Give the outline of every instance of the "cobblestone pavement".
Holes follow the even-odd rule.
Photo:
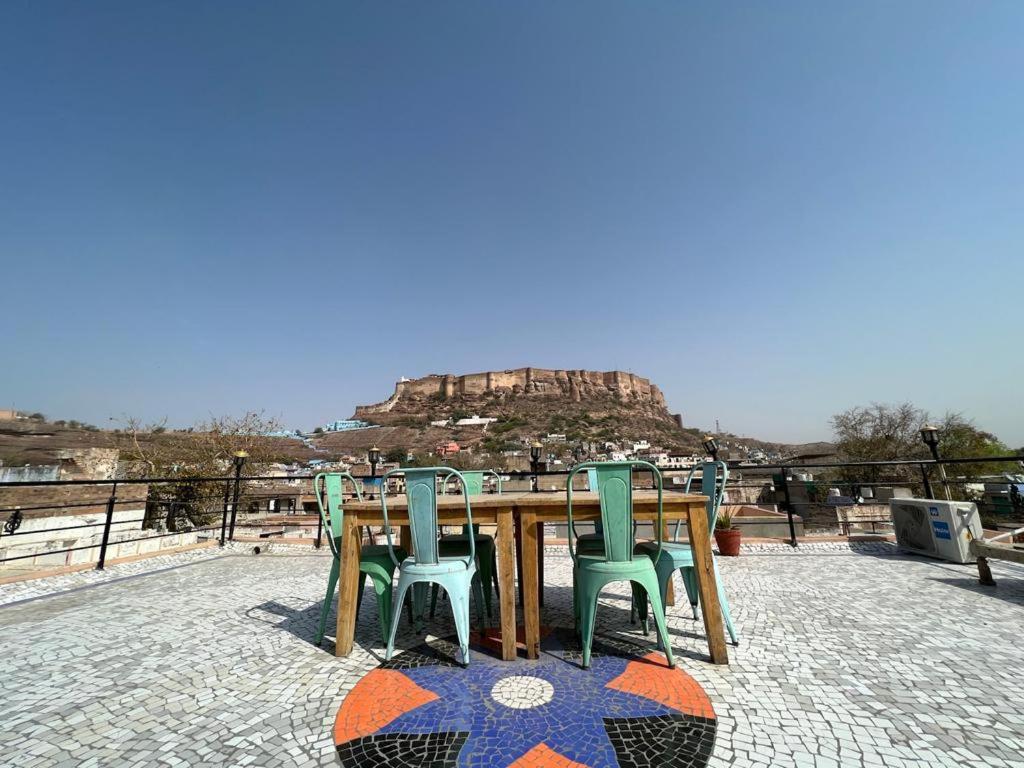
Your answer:
[[[43,597],[47,584],[36,584],[30,596],[21,585],[0,586],[0,600],[34,598],[0,608],[0,764],[15,766],[148,766],[338,765],[330,729],[345,694],[382,659],[374,599],[364,599],[355,652],[345,660],[312,645],[329,562],[326,555],[282,548],[256,556],[238,551],[160,558],[164,569],[147,575],[113,569],[102,580],[76,585],[49,579],[62,591]],[[799,547],[747,546],[739,559],[721,559],[720,565],[743,642],[730,650],[731,666],[717,668],[706,661],[702,624],[691,620],[688,606],[677,605],[668,612],[678,662],[709,694],[719,721],[713,766],[1024,766],[1024,645],[1024,568],[993,562],[997,589],[978,587],[975,568],[898,555],[890,544],[851,546],[823,542]],[[545,625],[570,624],[569,567],[563,549],[548,552]],[[625,586],[603,593],[597,631],[608,638],[640,636],[628,620],[629,594]],[[431,633],[444,637],[454,630],[439,608]],[[422,642],[403,625],[397,647],[406,649]]]

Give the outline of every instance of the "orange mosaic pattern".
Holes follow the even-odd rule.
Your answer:
[[[379,668],[373,670],[361,679],[345,699],[336,717],[334,728],[334,741],[338,744],[372,734],[407,712],[437,699],[438,695],[420,687],[401,672]]]
[[[508,768],[589,768],[584,764],[574,761],[556,752],[543,743],[540,743],[511,764]]]
[[[678,669],[671,670],[665,668],[665,657],[659,653],[650,653],[641,660],[628,662],[624,672],[608,683],[606,687],[641,696],[688,714],[705,718],[714,718],[715,714],[710,699],[694,679]]]

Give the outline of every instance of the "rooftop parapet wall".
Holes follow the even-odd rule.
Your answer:
[[[433,397],[449,398],[457,396],[482,397],[490,393],[509,393],[542,396],[547,395],[569,397],[575,401],[614,394],[665,409],[664,398],[660,390],[647,379],[628,372],[618,371],[602,372],[581,370],[544,369],[532,367],[500,371],[493,371],[461,375],[443,374],[432,374],[421,378],[396,382],[394,394],[387,400],[376,404],[356,407],[354,418],[389,412],[402,400],[415,400]]]

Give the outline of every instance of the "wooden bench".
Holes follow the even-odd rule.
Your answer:
[[[876,533],[876,524],[881,523],[891,526],[891,519],[888,509],[882,505],[872,504],[867,505],[845,506],[836,506],[836,515],[843,535],[850,535],[851,524],[871,523],[872,533]]]

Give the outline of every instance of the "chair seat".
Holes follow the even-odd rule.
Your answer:
[[[616,574],[627,580],[632,573],[650,572],[653,568],[653,564],[650,558],[638,558],[631,561],[608,561],[603,555],[578,554],[576,565],[577,570],[610,575]]]
[[[449,548],[464,547],[468,555],[469,540],[469,536],[465,534],[443,535],[439,540],[439,548],[444,549]],[[494,537],[487,534],[475,534],[475,543],[477,548],[489,546],[493,546],[494,542]]]
[[[418,576],[443,575],[476,570],[476,563],[467,564],[466,560],[460,557],[440,557],[438,563],[417,563],[414,558],[410,557],[401,562],[400,569],[402,573]]]
[[[604,544],[603,534],[596,533],[582,534],[576,538],[576,550],[581,554],[587,555],[592,554],[604,554],[605,549]]]
[[[371,545],[364,545],[360,551],[360,560],[384,560],[391,561],[387,545],[380,545],[375,544]],[[409,555],[403,548],[396,546],[394,549],[395,556],[400,562]]]

